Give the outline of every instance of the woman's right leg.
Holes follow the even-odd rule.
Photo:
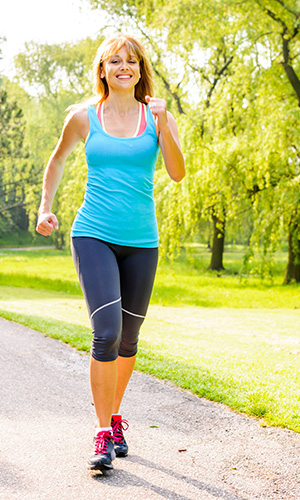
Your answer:
[[[122,314],[121,309],[119,270],[115,255],[109,246],[102,241],[91,238],[72,238],[72,252],[74,261],[86,302],[93,331],[93,340],[91,352],[90,375],[90,380],[98,427],[109,427],[111,423],[111,418],[117,383],[117,362],[118,350],[121,337]]]
[[[97,428],[110,427],[111,425],[111,418],[113,411],[113,407],[115,396],[117,381],[117,366],[116,361],[106,362],[100,362],[91,357],[90,362],[90,382],[93,399],[97,421]]]

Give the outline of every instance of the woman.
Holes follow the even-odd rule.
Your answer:
[[[153,97],[151,70],[143,48],[139,42],[130,36],[120,35],[103,42],[98,49],[94,64],[94,88],[97,94],[97,104],[73,108],[66,119],[61,136],[45,170],[42,198],[36,230],[47,237],[59,226],[56,217],[51,211],[52,202],[62,176],[66,158],[80,141],[84,140],[88,170],[88,179],[85,197],[72,226],[72,254],[89,313],[93,332],[90,368],[90,380],[97,421],[94,443],[95,449],[88,462],[88,468],[92,470],[104,470],[113,468],[112,461],[116,456],[126,456],[129,450],[122,432],[129,426],[119,413],[119,408],[134,367],[137,348],[139,330],[147,311],[155,275],[158,255],[158,237],[153,194],[153,182],[155,165],[160,146],[168,173],[178,183],[185,175],[184,159],[180,148],[176,123],[172,115],[166,109],[166,104],[164,100]]]

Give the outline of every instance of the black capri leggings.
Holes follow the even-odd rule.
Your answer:
[[[158,248],[144,248],[120,246],[89,237],[73,237],[71,245],[73,258],[82,290],[84,294],[91,323],[93,335],[91,353],[92,357],[99,361],[114,361],[118,356],[129,357],[136,355],[139,331],[144,320],[148,307],[153,286],[158,257]]]

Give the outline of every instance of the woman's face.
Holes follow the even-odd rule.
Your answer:
[[[103,62],[100,76],[101,78],[105,77],[108,87],[117,90],[128,90],[134,88],[140,78],[140,67],[137,58],[132,54],[128,53],[126,46],[123,46],[117,53],[111,56]]]

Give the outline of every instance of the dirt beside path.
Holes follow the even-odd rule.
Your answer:
[[[224,406],[206,401],[149,376],[135,372],[129,385],[123,404],[123,416],[131,423],[126,435],[130,450],[129,457],[114,460],[114,470],[106,475],[92,475],[85,468],[86,458],[91,454],[94,417],[88,378],[89,358],[69,347],[22,326],[0,319],[0,365],[1,369],[0,420],[0,496],[2,500],[69,499],[134,500],[147,499],[197,500],[208,499],[246,500],[254,499],[277,500],[300,499],[300,435],[284,429],[260,426],[258,421],[233,412]]]

